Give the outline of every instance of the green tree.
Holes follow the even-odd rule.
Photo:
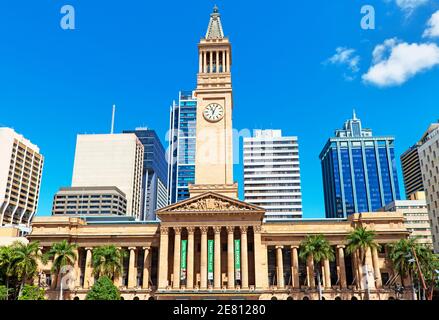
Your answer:
[[[62,274],[66,271],[63,269],[67,266],[73,266],[77,258],[76,250],[78,245],[70,243],[65,239],[60,242],[53,244],[50,249],[43,258],[44,262],[46,262],[50,259],[53,259],[51,272],[56,274],[56,283],[62,279]],[[62,282],[60,288],[60,292],[59,299],[62,300]]]
[[[433,260],[434,256],[431,251],[431,249],[424,245],[417,243],[418,238],[402,239],[395,243],[388,245],[389,251],[389,257],[393,264],[394,268],[398,273],[402,279],[408,276],[414,285],[415,276],[416,274],[416,279],[420,284],[422,276],[425,279],[425,273],[429,271],[429,266],[433,267],[431,264]],[[426,280],[422,281],[424,287]],[[415,292],[413,287],[413,293],[415,299]],[[421,276],[420,272],[423,273]]]
[[[433,253],[429,249],[423,258],[421,265],[421,269],[423,273],[428,291],[427,299],[432,301],[435,288],[439,287],[439,255]]]
[[[351,254],[358,253],[360,262],[363,272],[362,277],[365,277],[366,281],[367,299],[369,299],[369,286],[367,273],[368,273],[366,261],[366,254],[368,250],[379,249],[380,245],[375,242],[376,233],[372,230],[368,230],[362,226],[357,226],[347,237],[347,244],[346,248],[348,253]],[[361,281],[361,279],[358,280]]]
[[[0,300],[8,300],[8,293],[9,289],[4,285],[0,285]]]
[[[126,252],[112,245],[107,246],[95,247],[93,250],[93,254],[92,263],[93,267],[94,275],[98,278],[102,276],[106,276],[113,280],[117,277],[122,274],[123,270],[123,258],[126,257]]]
[[[13,256],[12,267],[13,273],[17,278],[18,281],[20,281],[20,287],[18,296],[20,296],[22,292],[25,283],[36,275],[37,272],[38,260],[40,257],[38,253],[39,249],[39,242],[34,242],[26,244],[18,241],[12,244]]]
[[[42,288],[40,288],[37,286],[25,284],[23,288],[22,293],[19,297],[18,300],[45,300],[45,290]]]
[[[120,300],[120,293],[117,287],[113,283],[111,279],[107,276],[101,276],[95,283],[87,294],[86,300]]]
[[[12,248],[12,246],[3,246],[5,247],[0,247],[0,274],[4,282],[6,290],[6,299],[4,300],[8,300],[8,298],[10,290],[10,279],[14,274],[13,261],[14,263],[14,252]]]
[[[325,260],[334,261],[335,257],[333,249],[330,245],[326,238],[322,235],[312,235],[306,237],[302,242],[299,249],[299,256],[302,260],[307,261],[308,259],[312,259],[316,267],[317,278],[318,282],[319,300],[322,299],[321,278],[320,272],[321,268],[321,263]]]

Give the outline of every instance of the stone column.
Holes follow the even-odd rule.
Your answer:
[[[235,288],[234,261],[234,227],[229,226],[227,227],[228,239],[228,257],[227,261],[228,261],[227,265],[228,275],[228,289],[233,289]]]
[[[201,233],[201,249],[200,270],[200,274],[201,272],[200,279],[200,289],[204,289],[203,290],[207,289],[207,241],[208,241],[207,237],[208,227],[204,226],[200,227]]]
[[[39,286],[41,281],[41,273],[43,272],[44,266],[42,262],[42,252],[44,248],[43,247],[39,247],[37,252],[38,256],[37,265],[37,277],[34,278],[34,284],[35,286]],[[76,284],[76,281],[75,282]]]
[[[78,248],[74,250],[76,256],[74,264],[75,276],[75,283],[74,287],[80,287],[81,269],[80,271],[79,262],[79,250]]]
[[[264,289],[268,288],[268,277],[267,254],[267,249],[265,245],[262,245],[261,233],[261,229],[262,229],[260,225],[253,225],[254,237],[254,252],[255,262],[254,260],[255,268],[255,285],[257,289]]]
[[[88,247],[86,249],[85,247],[86,253],[86,259],[84,277],[84,289],[88,289],[93,285],[92,272],[92,248]]]
[[[347,288],[346,272],[345,265],[344,250],[345,246],[340,246],[342,245],[338,246],[337,245],[338,255],[338,259],[339,275],[340,287],[343,289]]]
[[[128,288],[135,288],[136,286],[136,282],[137,274],[135,266],[136,250],[136,248],[134,247],[130,247],[128,248],[130,253],[129,260],[128,280]]]
[[[195,228],[193,227],[187,227],[188,235],[188,247],[187,251],[188,255],[187,260],[187,271],[186,288],[189,289],[193,289],[194,287],[194,234]]]
[[[312,255],[307,258],[307,282],[309,287],[314,288],[315,286],[314,267],[314,263]]]
[[[202,62],[203,58],[201,50],[199,53],[199,73],[202,73],[203,61]]]
[[[325,283],[324,284],[325,288],[331,288],[330,263],[328,259],[325,259],[323,264],[324,266],[324,279]]]
[[[276,246],[276,251],[277,271],[277,287],[280,288],[284,288],[285,286],[284,276],[283,263],[283,251],[282,253],[283,246]]]
[[[116,287],[118,288],[122,286],[122,274],[117,274],[119,275],[115,275],[114,278],[113,282]],[[116,247],[116,248],[122,252],[122,248],[120,247]]]
[[[372,251],[372,257],[373,263],[374,275],[376,287],[378,289],[382,287],[382,280],[381,275],[379,262],[378,251],[376,248],[373,248]]]
[[[219,226],[215,226],[217,227],[214,227],[215,236],[214,241],[214,264],[215,262],[214,269],[214,288],[216,289],[220,289],[221,287],[221,229],[223,229]]]
[[[215,51],[216,59],[215,66],[216,64],[216,73],[219,73],[219,51]]]
[[[168,244],[169,240],[168,235],[169,232],[168,227],[161,227],[160,230],[160,238],[159,257],[158,280],[158,288],[161,289],[166,289],[166,288],[168,284]]]
[[[226,69],[225,54],[225,53],[224,49],[222,52],[221,50],[222,58],[222,71],[223,73],[227,71],[225,71]]]
[[[227,72],[230,72],[231,62],[230,64],[231,60],[230,57],[230,53],[228,50],[226,53],[226,66]]]
[[[292,258],[291,267],[291,271],[293,282],[293,288],[298,289],[300,288],[299,271],[299,267],[298,250],[298,246],[291,246],[291,260]]]
[[[181,251],[181,228],[179,227],[174,227],[175,236],[174,239],[174,255],[173,276],[173,289],[180,289],[180,273]]]
[[[242,226],[240,227],[241,235],[241,287],[244,289],[248,289],[249,285],[248,266],[248,246],[247,231],[248,227],[246,226]]]
[[[207,73],[207,55],[206,51],[203,51],[203,73]]]
[[[144,253],[143,272],[143,278],[142,285],[142,289],[147,289],[149,288],[150,270],[149,272],[150,264],[150,254],[149,256],[150,251],[150,247],[143,247]]]

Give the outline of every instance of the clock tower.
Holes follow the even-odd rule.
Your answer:
[[[198,45],[199,57],[199,68],[197,78],[197,87],[195,94],[197,101],[196,139],[195,174],[195,184],[190,186],[191,197],[208,191],[212,191],[232,197],[237,197],[237,186],[233,180],[233,136],[232,115],[233,105],[231,75],[231,45],[228,38],[224,34],[218,9],[216,5],[211,15],[207,31],[205,36]]]

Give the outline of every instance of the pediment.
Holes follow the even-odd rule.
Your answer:
[[[167,214],[190,213],[232,213],[236,212],[243,213],[256,213],[260,214],[266,212],[263,208],[238,200],[212,192],[208,192],[203,194],[157,210],[157,215]]]

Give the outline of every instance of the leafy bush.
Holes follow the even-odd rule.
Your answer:
[[[19,296],[18,300],[45,300],[45,290],[36,286],[32,285],[27,285],[27,284],[23,287],[21,295]]]
[[[97,280],[88,293],[85,300],[120,300],[120,293],[117,287],[115,286],[110,278],[106,276],[102,276]]]

